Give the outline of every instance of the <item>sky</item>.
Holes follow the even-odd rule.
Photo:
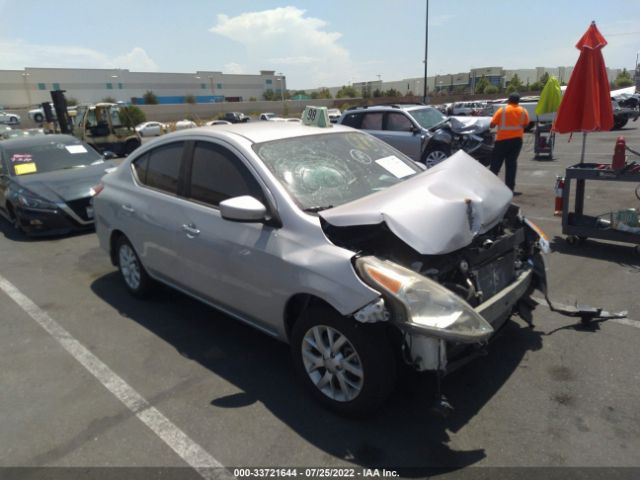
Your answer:
[[[185,1],[113,0],[98,2],[83,0],[0,0],[0,69],[22,69],[26,67],[96,68],[124,68],[134,71],[182,72],[209,71],[256,74],[261,70],[273,70],[286,74],[288,89],[299,89],[346,85],[355,82],[376,80],[391,81],[424,75],[426,0],[325,0],[319,1],[281,0],[189,0]],[[473,67],[499,66],[510,69],[575,65],[579,52],[574,46],[593,19],[609,43],[603,50],[606,66],[613,68],[634,68],[640,47],[640,1],[636,0],[429,0],[427,69],[429,76],[469,71]]]

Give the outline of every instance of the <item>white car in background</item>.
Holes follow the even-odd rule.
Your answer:
[[[187,119],[184,119],[177,122],[176,121],[175,128],[177,130],[181,130],[198,127],[196,123],[192,121]]]
[[[259,115],[259,120],[266,121],[267,121],[276,116],[276,114],[272,112],[264,112]]]
[[[340,110],[336,108],[331,108],[327,110],[330,122],[333,123],[337,123],[342,114]]]
[[[6,112],[1,106],[0,109],[0,124],[17,125],[20,123],[21,119],[19,115],[12,113]]]
[[[154,121],[148,121],[140,124],[135,127],[136,132],[142,137],[159,136],[163,134],[168,132],[168,128],[166,124],[160,122]]]

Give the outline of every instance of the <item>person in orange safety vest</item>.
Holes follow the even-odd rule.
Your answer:
[[[527,111],[523,107],[519,106],[520,96],[517,92],[509,95],[507,105],[498,109],[493,116],[491,122],[491,127],[497,127],[496,139],[490,165],[490,169],[494,174],[498,175],[504,161],[505,164],[505,184],[514,192],[517,167],[517,161],[523,142],[524,128],[529,124],[529,117]]]

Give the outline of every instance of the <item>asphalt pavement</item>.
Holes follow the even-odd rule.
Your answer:
[[[629,310],[628,320],[599,322],[586,328],[540,304],[534,312],[534,330],[514,317],[484,355],[444,380],[444,391],[456,410],[445,420],[429,413],[433,391],[431,382],[419,379],[405,380],[378,416],[358,421],[335,416],[315,403],[295,380],[287,346],[173,290],[163,288],[149,301],[130,298],[93,232],[51,239],[28,239],[16,234],[7,223],[0,219],[0,382],[0,467],[175,467],[224,465],[232,473],[235,467],[276,466],[381,468],[394,469],[411,478],[429,475],[434,467],[444,467],[443,478],[463,477],[470,467],[640,467],[640,373],[640,301],[636,291],[640,262],[633,245],[592,240],[569,246],[561,234],[561,218],[553,216],[554,177],[579,160],[582,136],[556,138],[555,160],[533,160],[532,135],[528,135],[519,161],[515,202],[550,236],[553,252],[546,256],[551,298],[563,304],[585,303],[613,311]],[[586,211],[598,214],[629,207],[640,207],[633,184],[597,182],[587,184]],[[589,134],[586,149],[588,161],[610,162],[616,136],[624,134],[630,147],[640,149],[639,125],[632,123],[622,131]]]

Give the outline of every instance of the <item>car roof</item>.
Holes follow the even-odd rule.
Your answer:
[[[217,138],[221,136],[232,137],[236,138],[241,137],[252,143],[258,143],[289,138],[344,132],[354,132],[354,129],[340,125],[332,125],[331,127],[323,128],[312,126],[307,126],[299,123],[289,122],[257,122],[253,123],[225,125],[205,126],[176,132],[169,134],[174,138],[187,137],[195,135],[206,135]]]
[[[403,104],[395,104],[375,105],[365,106],[353,107],[349,109],[350,112],[357,111],[374,111],[378,110],[389,111],[395,111],[400,110],[409,111],[422,108],[434,108],[431,106],[417,103]]]
[[[53,142],[66,143],[72,142],[81,143],[79,139],[71,135],[57,134],[48,134],[46,135],[32,135],[4,140],[0,143],[1,146],[7,148],[14,148],[24,146],[36,146],[49,144]]]

